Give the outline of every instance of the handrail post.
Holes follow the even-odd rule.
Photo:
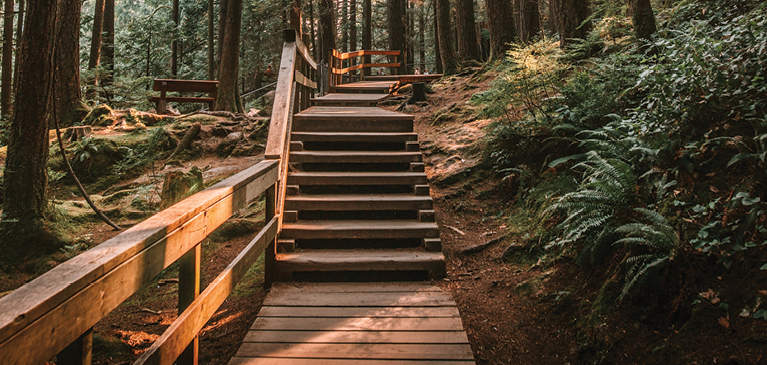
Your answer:
[[[93,328],[91,328],[83,334],[77,339],[65,348],[56,356],[58,365],[90,365],[92,361],[92,350]]]
[[[276,255],[276,238],[268,243],[264,256],[264,288],[267,289],[271,287],[275,277]],[[265,222],[269,222],[275,215],[276,211],[276,204],[277,202],[276,197],[277,187],[280,182],[273,185],[265,191]]]
[[[190,250],[179,259],[179,278],[178,311],[179,315],[199,296],[200,288],[201,244],[198,243],[195,247]],[[197,365],[198,361],[199,343],[199,337],[195,337],[194,339],[179,357],[177,361],[177,365]]]

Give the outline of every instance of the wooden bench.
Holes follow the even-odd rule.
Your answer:
[[[215,109],[215,103],[217,95],[218,85],[219,81],[184,80],[162,79],[154,79],[153,90],[162,92],[160,96],[149,97],[149,100],[156,103],[157,107],[156,110],[158,114],[168,114],[167,106],[167,102],[194,103],[208,103],[211,110]],[[208,93],[209,97],[195,97],[173,96],[166,96],[166,92],[187,92]]]

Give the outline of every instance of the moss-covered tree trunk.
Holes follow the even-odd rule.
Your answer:
[[[90,110],[82,101],[79,66],[80,62],[79,43],[81,12],[83,0],[59,0],[58,11],[58,21],[56,25],[55,66],[56,73],[55,82],[55,98],[54,105],[56,109],[56,116],[61,127],[69,127],[82,120]]]
[[[240,34],[242,6],[242,0],[228,0],[226,22],[220,26],[225,28],[224,33],[219,73],[219,87],[216,104],[216,109],[224,111],[237,112],[237,84],[239,60]]]
[[[57,1],[51,4],[49,0],[29,0],[25,23],[24,39],[21,43],[20,58],[18,65],[20,69],[18,83],[15,94],[16,106],[10,129],[10,137],[4,175],[4,184],[5,192],[0,237],[0,254],[5,260],[13,259],[30,250],[41,249],[50,241],[42,238],[47,231],[45,222],[46,208],[47,163],[49,148],[48,122],[50,117],[52,82],[54,73],[53,50]]]
[[[572,43],[573,39],[585,39],[592,26],[590,21],[585,21],[591,14],[588,0],[558,0],[558,12],[559,30],[561,41],[561,45],[563,48]]]
[[[505,51],[509,48],[508,44],[514,41],[516,34],[513,9],[511,1],[507,0],[486,0],[486,6],[490,36],[490,44],[491,58],[503,58],[505,55]]]
[[[456,17],[458,57],[463,60],[477,60],[481,59],[477,40],[474,9],[474,4],[473,0],[456,0]]]
[[[436,16],[438,32],[440,57],[442,62],[443,74],[448,75],[456,73],[458,66],[458,60],[454,51],[452,33],[450,21],[450,7],[449,0],[434,0],[436,3]]]
[[[5,0],[4,13],[4,23],[3,40],[4,38],[2,61],[2,73],[1,77],[2,83],[2,88],[0,91],[0,111],[3,116],[9,115],[11,110],[11,98],[12,88],[13,64],[12,60],[13,52],[13,30],[14,8],[14,0]]]

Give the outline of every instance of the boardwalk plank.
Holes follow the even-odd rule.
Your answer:
[[[434,285],[422,282],[385,282],[375,283],[353,282],[349,283],[345,282],[332,283],[307,283],[276,283],[272,286],[271,293],[289,291],[295,293],[324,293],[328,292],[335,293],[358,293],[381,292],[404,292],[408,293],[429,291],[444,293],[442,289]]]
[[[475,361],[450,361],[428,360],[372,360],[350,359],[326,359],[304,358],[285,358],[261,357],[257,358],[247,357],[235,357],[230,360],[229,365],[474,365]]]
[[[330,295],[321,293],[311,294],[288,292],[278,292],[269,295],[265,300],[263,306],[405,306],[409,307],[416,306],[450,306],[456,304],[449,295],[445,293],[433,292],[421,292],[406,294],[394,292],[395,293],[337,293]]]
[[[235,356],[302,358],[340,358],[363,359],[379,359],[384,360],[393,359],[444,360],[472,360],[473,356],[469,344],[311,344],[257,343],[244,343]]]
[[[243,342],[280,343],[367,343],[418,344],[468,344],[468,337],[464,331],[422,331],[418,332],[410,331],[284,331],[252,330],[247,333]]]
[[[355,318],[289,317],[267,317],[257,319],[250,328],[254,330],[281,330],[348,331],[456,331],[463,330],[461,321],[451,318]]]
[[[459,318],[459,313],[456,307],[297,307],[275,306],[269,306],[267,307],[262,307],[258,315],[260,317],[337,317],[348,318],[371,317],[383,318],[387,317],[396,318],[421,317],[444,318]]]

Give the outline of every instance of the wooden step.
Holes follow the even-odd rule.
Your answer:
[[[285,210],[313,210],[322,211],[345,210],[427,210],[432,209],[433,205],[432,199],[427,196],[418,196],[403,194],[382,194],[378,195],[366,194],[350,194],[348,195],[305,195],[291,196],[286,198],[285,205]]]
[[[290,162],[305,163],[399,163],[422,162],[422,154],[418,152],[382,151],[299,151],[290,153]]]
[[[288,175],[288,184],[293,185],[416,185],[427,184],[428,180],[424,172],[420,172],[295,172]]]
[[[433,222],[423,222],[407,220],[340,220],[336,221],[331,220],[301,221],[294,223],[284,223],[280,239],[381,239],[394,239],[439,237],[439,230],[437,224]]]
[[[445,266],[444,255],[440,252],[429,252],[406,250],[379,250],[357,249],[355,250],[311,250],[282,254],[277,254],[276,276],[282,280],[291,280],[293,272],[318,272],[329,271],[333,272],[348,271],[426,271],[431,279],[443,278],[445,274]]]
[[[331,93],[377,93],[390,94],[397,86],[398,82],[394,81],[361,81],[351,83],[333,86],[329,88]]]
[[[357,143],[378,142],[398,142],[417,141],[418,135],[414,133],[381,132],[379,133],[359,132],[352,133],[346,132],[293,132],[291,136],[291,141],[324,142],[353,142]]]
[[[385,99],[390,95],[386,94],[363,94],[357,93],[353,94],[343,93],[330,93],[321,97],[313,98],[311,99],[312,105],[319,106],[373,106]]]
[[[412,132],[414,116],[374,107],[335,107],[313,106],[295,115],[293,119],[292,131],[299,132]]]

